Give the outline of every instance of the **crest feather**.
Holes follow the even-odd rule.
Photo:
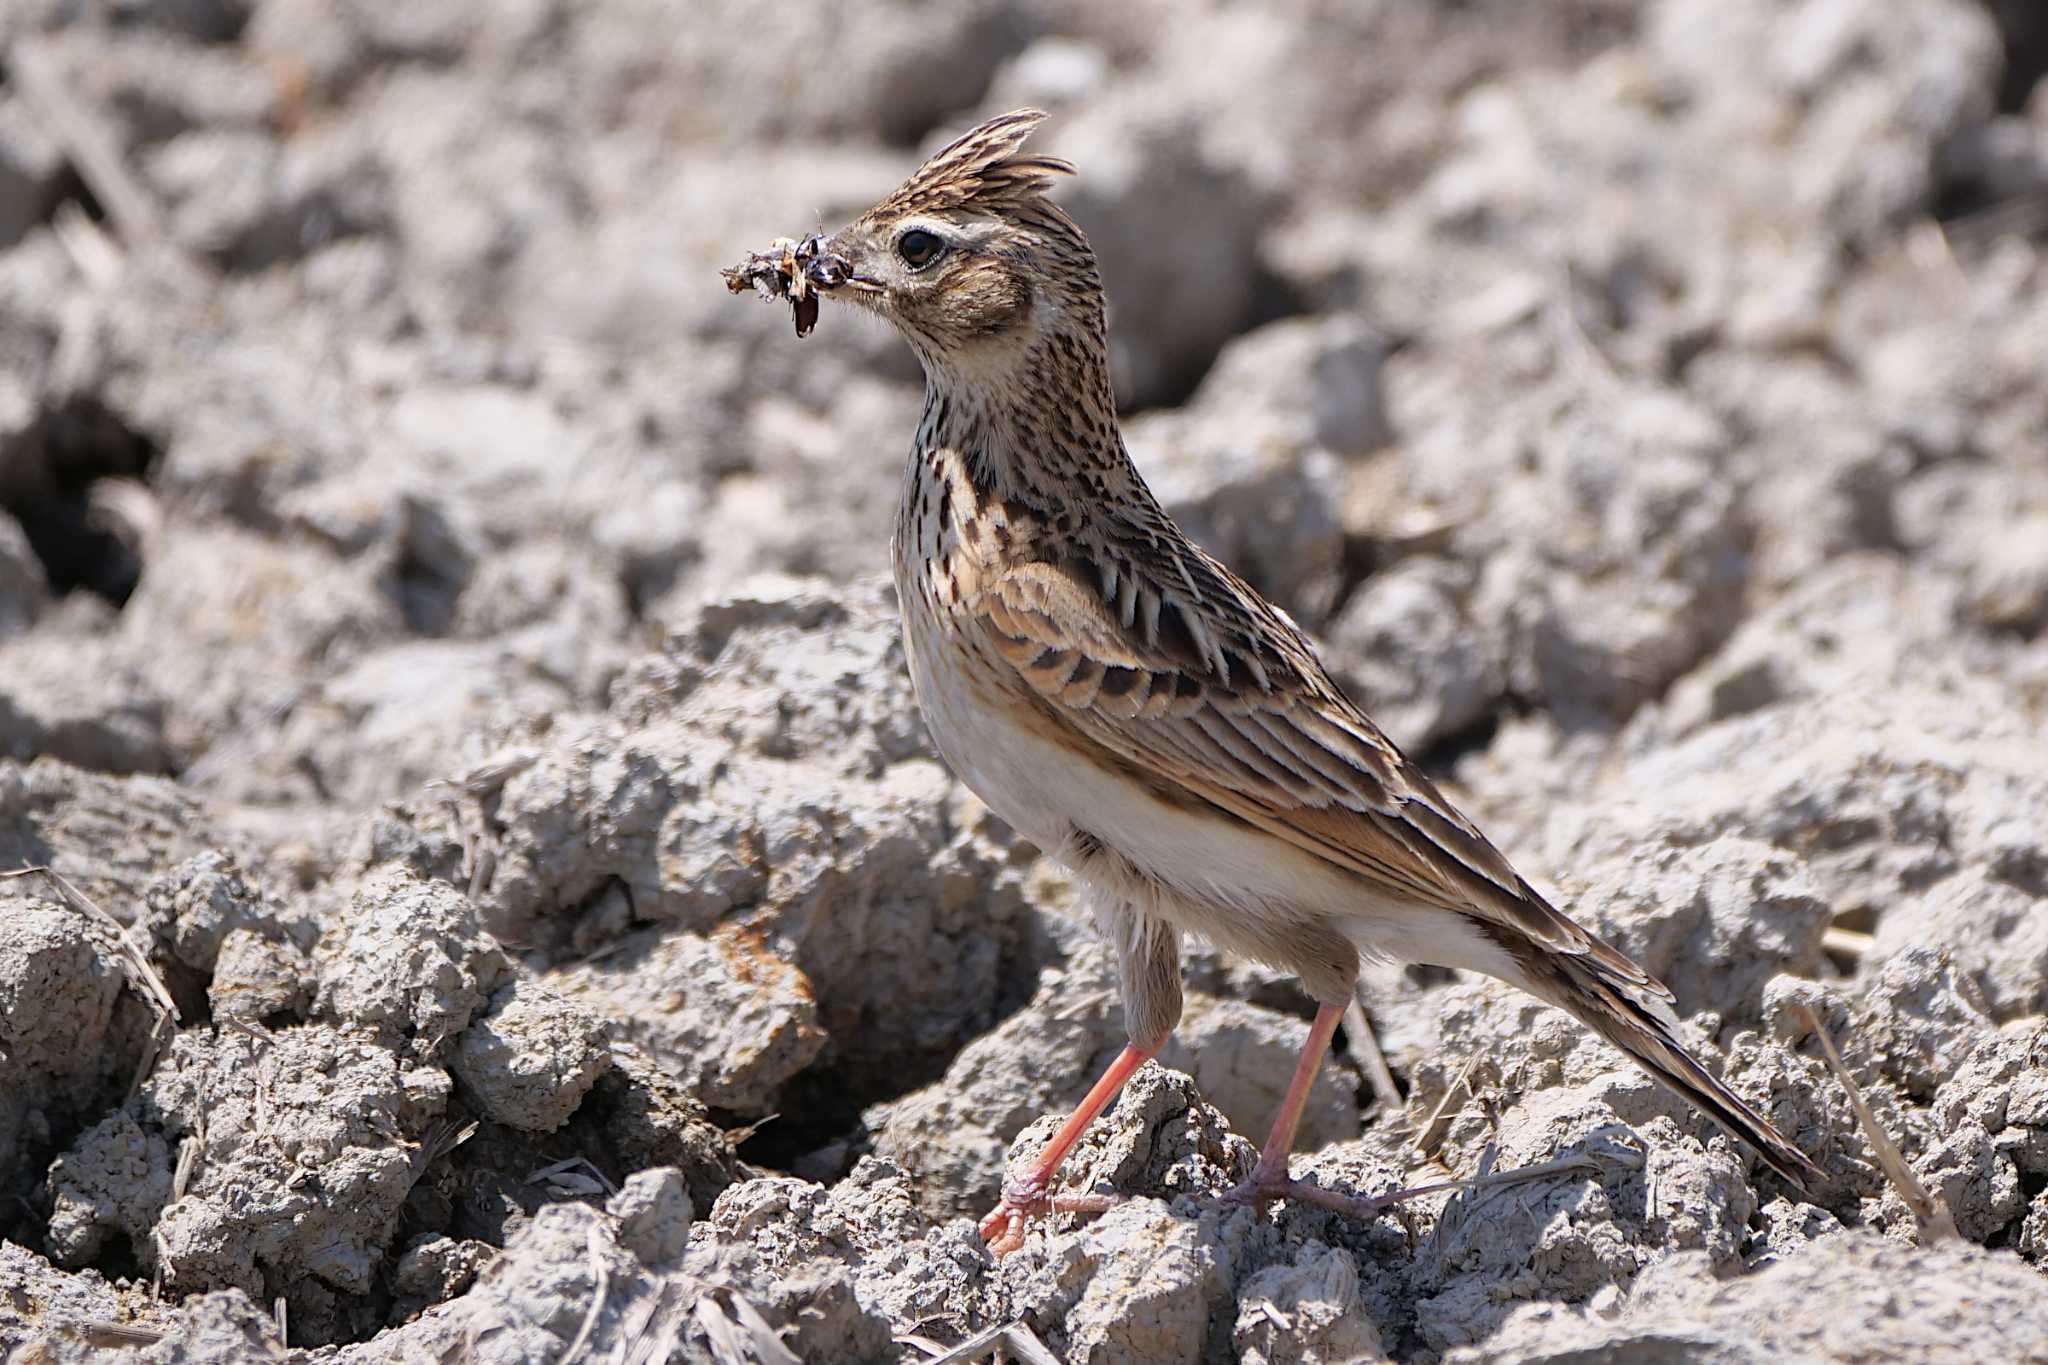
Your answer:
[[[1036,109],[1020,109],[991,118],[934,153],[876,211],[896,215],[980,208],[991,210],[1043,195],[1050,187],[1053,176],[1074,174],[1072,164],[1053,156],[1020,156],[1023,143],[1047,115]]]

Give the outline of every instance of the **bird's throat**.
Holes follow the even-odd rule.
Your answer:
[[[943,448],[957,452],[980,500],[1015,500],[1059,504],[1087,497],[1117,499],[1142,485],[1126,451],[1116,413],[1105,345],[1100,337],[1055,333],[1036,338],[997,367],[980,365],[969,370],[926,362],[926,399],[915,442],[919,452]]]

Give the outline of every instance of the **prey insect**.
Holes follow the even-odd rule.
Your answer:
[[[821,298],[817,289],[843,282],[847,271],[846,262],[825,250],[825,235],[816,232],[803,239],[779,238],[764,252],[751,254],[742,262],[721,272],[731,293],[741,293],[751,288],[769,300],[787,299],[791,305],[795,331],[800,338],[808,335],[816,326]]]

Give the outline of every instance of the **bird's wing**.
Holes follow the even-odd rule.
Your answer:
[[[1638,980],[1647,996],[1669,1000],[1668,990],[1549,905],[1328,676],[1303,634],[1229,570],[1177,535],[1153,529],[1126,549],[1108,541],[1009,566],[984,578],[967,605],[994,653],[1007,662],[1049,716],[1138,772],[1152,785],[1197,799],[1365,880],[1387,897],[1465,912],[1557,953],[1595,956]]]

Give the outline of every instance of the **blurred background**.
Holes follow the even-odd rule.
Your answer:
[[[879,572],[919,383],[905,349],[870,321],[836,310],[800,345],[781,311],[726,297],[715,270],[776,236],[836,225],[886,191],[931,147],[989,112],[1035,103],[1055,114],[1040,143],[1081,168],[1061,193],[1103,256],[1131,446],[1173,512],[1315,631],[1400,740],[1442,765],[1532,714],[1568,733],[1608,734],[1714,651],[1749,613],[1854,550],[1908,559],[1955,597],[1972,645],[2037,640],[2048,615],[2048,417],[2040,247],[2048,227],[2048,11],[2028,0],[1662,0],[1080,4],[1049,0],[866,4],[528,0],[446,6],[355,0],[9,0],[0,23],[0,752],[55,754],[98,769],[172,773],[221,795],[269,803],[376,801],[451,767],[479,718],[593,705],[644,628],[761,570],[846,578]]]
[[[753,1223],[818,1208],[734,1161],[823,1181],[905,1289],[885,1315],[866,1279],[865,1333],[923,1330],[925,1262],[981,1266],[965,1230],[916,1222],[984,1208],[1023,1124],[1070,1102],[1122,1038],[1112,967],[1067,909],[1070,890],[929,760],[888,616],[887,540],[921,385],[907,351],[877,324],[832,305],[801,342],[784,307],[728,295],[717,272],[777,237],[838,226],[979,118],[1027,104],[1052,111],[1036,145],[1078,165],[1058,191],[1102,256],[1129,444],[1172,514],[1319,637],[1336,672],[1539,882],[1665,978],[1729,1076],[1833,1162],[1837,1214],[1911,1234],[1809,1050],[1793,1006],[1822,1007],[1917,1169],[1950,1193],[1966,1236],[2040,1261],[2048,1241],[2048,1108],[2005,1102],[2048,994],[2048,25],[2040,0],[1131,0],[787,0],[0,0],[0,868],[53,860],[145,940],[186,1025],[138,1101],[159,1025],[48,886],[0,881],[0,1000],[27,1000],[0,1034],[0,1232],[66,1266],[289,1300],[294,1342],[362,1340],[457,1292],[550,1200],[598,1196],[530,1173],[678,1166],[702,1216],[729,1186],[740,1213],[692,1246],[777,1313],[856,1312],[806,1258],[744,1262]],[[1397,1181],[1424,1115],[1445,1170],[1545,1158],[1611,1123],[1654,1124],[1666,1185],[1723,1221],[1702,1234],[1630,1205],[1442,1226],[1430,1256],[1360,1232],[1339,1259],[1388,1340],[1444,1351],[1495,1330],[1514,1296],[1578,1302],[1672,1252],[1712,1244],[1718,1274],[1828,1233],[1831,1215],[1761,1214],[1729,1148],[1553,1015],[1441,972],[1385,970],[1315,1096],[1303,1147],[1350,1144],[1339,1184]],[[1174,1065],[1242,1132],[1261,1132],[1311,1007],[1288,979],[1197,953]],[[405,1174],[307,1211],[215,1102],[264,1066],[312,1074],[358,1045],[376,1063],[295,1093],[309,1163],[342,1182],[335,1116],[397,1115],[346,1140]],[[1025,1311],[1054,1335],[1075,1289],[1023,1286],[1016,1266],[977,1269],[949,1340]],[[461,984],[424,1040],[378,1034],[421,1008],[397,958]],[[1234,1317],[1213,1274],[1183,1305],[1192,1333]],[[280,1046],[211,1020],[255,997]],[[165,1203],[192,1142],[209,1143],[189,1198]],[[1339,1234],[1298,1221],[1261,1256]]]

